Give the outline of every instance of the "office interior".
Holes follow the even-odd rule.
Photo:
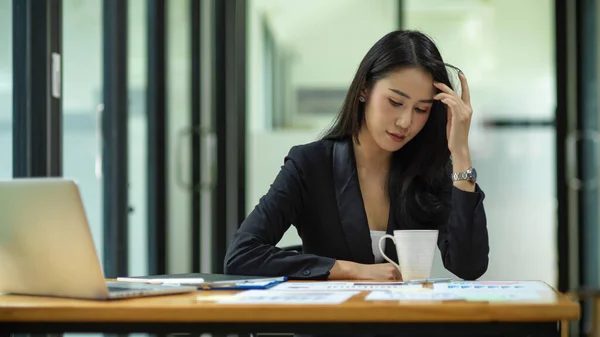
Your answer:
[[[470,137],[472,158],[484,190],[490,240],[490,265],[482,280],[542,280],[562,291],[600,286],[598,257],[600,185],[598,82],[600,58],[598,41],[600,8],[596,1],[554,0],[324,0],[55,0],[39,1],[3,0],[0,9],[0,178],[61,176],[78,181],[95,243],[106,277],[199,272],[223,272],[223,259],[230,237],[271,184],[291,146],[316,140],[334,117],[361,58],[377,39],[394,29],[418,29],[433,37],[446,61],[461,68],[469,80],[474,111]],[[278,245],[286,247],[302,244],[292,226]],[[453,276],[444,270],[438,255],[433,276]],[[585,331],[590,312],[584,307],[584,318],[574,333]]]

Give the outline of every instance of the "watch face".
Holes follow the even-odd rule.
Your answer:
[[[475,168],[471,168],[470,171],[472,177],[474,181],[477,180],[477,172]]]

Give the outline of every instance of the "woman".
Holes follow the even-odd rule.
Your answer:
[[[309,144],[292,147],[280,171],[267,193],[243,223],[231,242],[225,258],[225,272],[229,274],[277,276],[287,276],[291,279],[370,279],[377,280],[402,279],[395,267],[383,261],[373,242],[380,233],[403,229],[439,229],[438,244],[445,268],[462,279],[477,279],[487,271],[489,247],[485,213],[483,205],[484,194],[477,184],[475,171],[471,166],[468,138],[471,115],[470,94],[465,76],[460,72],[462,98],[453,91],[445,64],[437,48],[427,36],[415,31],[395,31],[384,36],[368,52],[360,64],[335,123],[321,140]],[[303,253],[284,251],[275,246],[292,223],[302,240]],[[392,243],[386,245],[385,252],[388,257],[397,259]]]

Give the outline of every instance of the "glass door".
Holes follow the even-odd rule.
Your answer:
[[[103,1],[63,0],[63,105],[63,175],[78,182],[94,241],[100,260],[103,261],[104,232],[103,227],[103,207],[102,146],[101,118],[103,113],[102,82],[103,61],[102,56],[103,38],[102,25]]]
[[[148,274],[148,263],[147,188],[148,175],[147,166],[147,145],[148,137],[146,101],[147,97],[147,10],[148,0],[128,0],[128,86],[127,90],[129,99],[128,110],[128,170],[129,192],[129,203],[131,207],[129,214],[128,248],[129,260],[129,275],[135,276]]]
[[[192,157],[191,144],[193,132],[190,113],[192,100],[191,83],[191,31],[190,0],[166,1],[167,22],[166,26],[167,46],[167,112],[166,116],[167,134],[167,168],[168,226],[167,257],[168,273],[182,273],[191,272],[192,241],[190,233],[193,226],[191,216],[193,185],[191,178],[193,173],[190,169]]]
[[[559,91],[559,108],[557,112],[560,134],[559,145],[563,146],[560,164],[563,169],[558,181],[563,193],[559,193],[561,221],[559,221],[561,262],[561,290],[576,291],[600,288],[599,242],[600,238],[599,210],[600,202],[600,111],[598,103],[600,71],[600,45],[597,40],[600,35],[599,29],[600,7],[595,1],[561,3],[562,11],[557,22],[558,41],[562,41],[562,45],[557,50],[557,57],[563,59],[564,64],[559,68],[564,82]],[[582,297],[582,319],[571,327],[572,335],[587,335],[591,333],[592,321],[597,318],[592,307],[594,299]]]

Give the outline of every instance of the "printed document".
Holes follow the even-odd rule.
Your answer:
[[[422,284],[408,284],[393,282],[286,282],[273,287],[272,290],[298,291],[315,290],[338,291],[349,291],[347,290],[356,291],[388,290],[405,291],[414,291],[423,290]]]
[[[312,304],[341,304],[360,292],[356,291],[302,291],[298,290],[290,291],[281,291],[270,289],[268,290],[250,290],[242,292],[230,297],[218,300],[217,303],[224,304]]]

